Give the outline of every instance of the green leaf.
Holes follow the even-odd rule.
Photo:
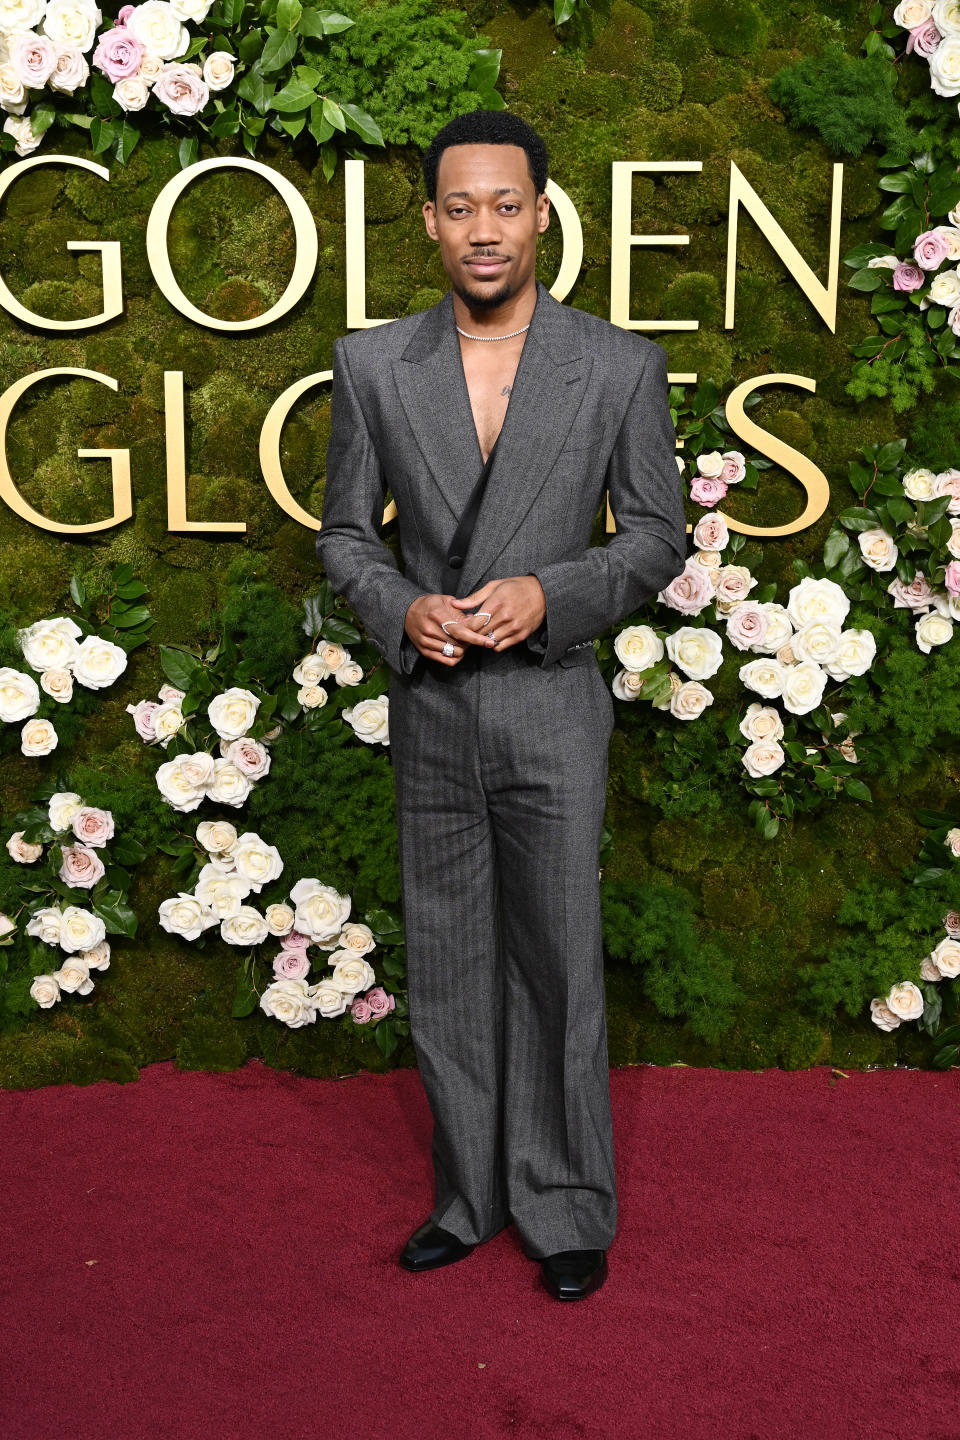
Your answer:
[[[833,527],[829,533],[824,545],[824,565],[831,570],[838,562],[850,545],[849,536],[841,529]]]
[[[283,28],[277,28],[270,33],[260,60],[260,68],[264,74],[280,69],[291,61],[296,53],[298,43],[296,35]]]
[[[321,145],[328,141],[334,132],[333,125],[323,116],[323,103],[318,99],[311,107],[308,129],[316,142]]]
[[[296,112],[308,109],[317,99],[315,90],[301,80],[295,78],[275,94],[269,103],[271,108],[283,112]]]
[[[102,900],[93,904],[93,913],[103,919],[107,934],[119,934],[131,938],[135,937],[137,928],[137,916],[128,904],[124,903],[120,895],[112,891],[108,893],[112,898],[106,897]]]
[[[248,100],[261,114],[265,112],[276,87],[272,82],[265,81],[261,72],[259,60],[240,78],[235,87],[235,93],[241,98]]]
[[[137,864],[146,857],[146,850],[141,843],[131,836],[120,835],[113,838],[109,843],[110,854],[112,858],[120,864],[127,865]]]
[[[110,619],[112,624],[119,629],[125,629],[134,627],[152,618],[148,609],[143,606],[135,606],[121,608],[116,606],[112,609]]]
[[[875,268],[864,268],[854,273],[848,281],[848,286],[853,289],[865,292],[877,290],[885,283],[882,270]]]
[[[467,78],[466,89],[481,91],[492,90],[498,80],[502,54],[502,49],[478,49],[475,53],[476,57]]]
[[[240,20],[244,6],[245,0],[221,0],[220,7],[220,13],[221,17],[226,24],[231,26],[237,24]]]
[[[277,25],[291,32],[295,31],[300,21],[303,8],[299,0],[278,0],[275,17]]]
[[[109,148],[115,139],[117,127],[113,121],[96,116],[91,123],[91,150],[94,155],[102,153]]]
[[[323,115],[334,128],[342,132],[346,132],[346,119],[339,105],[328,97],[323,97],[322,111]]]
[[[231,1015],[236,1018],[242,1018],[252,1013],[259,1003],[259,997],[253,984],[252,975],[245,966],[238,966]]]
[[[557,26],[567,22],[572,16],[576,10],[577,0],[554,0],[554,21]]]
[[[337,12],[320,11],[314,7],[305,7],[302,12],[299,29],[302,35],[318,38],[326,35],[339,33],[353,26],[355,22],[348,17]]]
[[[176,647],[160,645],[161,667],[168,680],[177,688],[188,692],[193,674],[200,666],[200,662],[195,656]]]
[[[373,118],[353,104],[342,102],[340,107],[349,128],[357,134],[367,143],[384,146],[385,142],[382,133]]]
[[[844,782],[846,791],[852,798],[867,802],[872,802],[872,795],[867,785],[854,777],[847,777]]]
[[[84,609],[86,600],[86,592],[82,582],[78,576],[74,574],[70,578],[69,588],[70,594],[77,606],[82,610]]]

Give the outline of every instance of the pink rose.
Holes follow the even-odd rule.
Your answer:
[[[102,32],[92,58],[92,64],[101,71],[113,84],[137,74],[145,51],[141,42],[125,27],[121,26]]]
[[[245,737],[241,737],[229,743],[225,751],[226,757],[244,774],[253,779],[259,779],[266,775],[270,768],[271,758],[267,749],[260,741]]]
[[[729,541],[729,532],[725,519],[718,513],[709,513],[701,518],[693,529],[692,536],[694,545],[700,549],[710,551],[719,551],[725,548]]]
[[[160,707],[159,702],[151,700],[143,700],[134,705],[126,705],[126,712],[133,716],[134,724],[137,735],[145,742],[154,742],[157,738],[154,723],[154,715]]]
[[[350,1007],[350,1012],[355,1022],[359,1024],[364,1024],[369,1022],[373,1013],[370,1005],[366,999],[358,996],[353,1001]]]
[[[918,267],[902,260],[897,265],[893,273],[893,287],[896,291],[909,293],[916,290],[926,283],[926,278]]]
[[[128,4],[121,7],[114,25],[119,26],[125,25],[128,18],[135,8],[133,4]]]
[[[88,846],[101,848],[114,836],[115,830],[114,820],[111,812],[95,807],[83,806],[72,816],[71,825],[74,835]]]
[[[918,266],[925,270],[936,269],[949,254],[949,243],[946,236],[935,230],[929,230],[918,236],[914,242],[914,257]],[[896,271],[893,278],[896,284]]]
[[[371,989],[364,998],[374,1016],[380,1016],[395,1010],[395,997],[385,992],[382,986],[378,986]]]
[[[737,649],[746,650],[763,642],[769,623],[768,613],[755,601],[745,600],[729,613],[727,624],[727,637]]]
[[[727,484],[721,477],[706,477],[698,474],[693,479],[690,489],[690,498],[695,502],[708,507],[712,507],[727,494]]]
[[[909,54],[915,50],[918,55],[927,58],[934,53],[943,38],[932,18],[909,31],[906,46],[906,53]]]
[[[948,494],[953,497],[949,503],[947,513],[953,515],[960,513],[960,470],[952,468],[936,475],[934,487],[934,496],[939,497]]]
[[[728,451],[723,453],[723,464],[721,468],[719,478],[728,484],[737,483],[744,478],[746,469],[744,455],[740,452]]]
[[[275,976],[295,979],[306,978],[310,970],[310,960],[305,951],[300,950],[283,949],[274,957],[273,968]]]
[[[953,560],[946,566],[945,577],[945,585],[948,592],[952,595],[956,595],[960,594],[960,561]]]
[[[684,614],[698,614],[713,598],[713,584],[707,569],[694,560],[688,558],[684,570],[670,582],[668,586],[659,593],[659,598],[663,604]]]
[[[294,928],[289,931],[286,935],[282,937],[280,943],[282,948],[292,950],[305,950],[307,946],[311,943],[310,936],[298,931]]]
[[[933,591],[925,577],[918,570],[908,586],[898,577],[887,586],[887,591],[894,599],[894,608],[907,608],[913,611],[927,609],[933,601]]]
[[[952,938],[960,938],[960,912],[951,909],[943,918],[943,923],[948,935]]]
[[[209,87],[197,71],[198,67],[170,60],[166,64],[152,87],[152,92],[173,114],[194,115],[203,109],[209,98]]]
[[[62,861],[59,876],[67,885],[91,889],[105,873],[105,867],[94,849],[82,845],[62,847]]]
[[[57,53],[49,37],[28,31],[15,34],[10,45],[10,61],[18,78],[25,87],[42,89],[57,66]]]

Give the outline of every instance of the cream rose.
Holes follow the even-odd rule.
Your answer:
[[[648,669],[662,659],[664,654],[663,641],[653,628],[648,625],[630,625],[621,630],[614,639],[614,652],[627,671],[641,672]]]
[[[0,34],[6,33],[13,34],[33,30],[41,23],[46,7],[46,0],[0,0]]]
[[[48,0],[43,19],[43,31],[55,45],[75,48],[83,52],[90,50],[95,43],[97,28],[102,20],[102,13],[93,0]]]
[[[156,772],[155,780],[161,795],[176,811],[188,812],[197,808],[205,797],[205,788],[194,785],[184,772],[184,762],[194,757],[181,755],[161,765]]]
[[[955,269],[940,272],[936,275],[931,283],[928,295],[931,302],[950,309],[960,301],[960,274]]]
[[[61,997],[60,985],[53,974],[42,974],[35,977],[29,991],[30,996],[34,999],[41,1008],[49,1008],[59,1001]]]
[[[11,723],[36,713],[40,703],[40,690],[33,677],[9,667],[0,667],[0,720]]]
[[[254,891],[259,892],[265,884],[279,877],[283,870],[283,862],[277,847],[267,844],[255,832],[247,832],[239,836],[233,851],[233,857],[237,871],[249,884]]]
[[[931,958],[942,978],[956,978],[960,973],[960,943],[958,939],[947,936],[931,951]]]
[[[325,977],[309,990],[310,999],[315,1011],[327,1018],[335,1018],[345,1012],[350,999],[350,994],[339,987],[331,977]]]
[[[768,698],[774,698],[782,695],[788,672],[788,668],[775,658],[764,658],[749,661],[740,667],[738,674],[740,680],[748,688]]]
[[[35,842],[26,842],[23,838],[24,830],[13,832],[6,843],[7,852],[16,863],[27,864],[36,862],[43,855],[43,845]]]
[[[199,844],[210,853],[222,854],[230,851],[237,841],[238,834],[236,829],[231,822],[225,820],[201,821],[196,828],[196,837]]]
[[[918,647],[923,653],[930,653],[933,647],[946,643],[951,639],[953,631],[953,621],[943,616],[938,611],[934,610],[919,617],[915,626],[915,636]]]
[[[960,93],[960,34],[953,33],[945,36],[937,48],[929,57],[930,83],[935,93],[945,97],[952,97]]]
[[[785,753],[776,739],[755,740],[742,754],[742,763],[751,777],[760,778],[771,774],[784,763]]]
[[[730,541],[729,530],[725,519],[719,512],[713,511],[703,515],[694,527],[692,537],[694,546],[705,551],[722,551]]]
[[[893,18],[896,23],[904,28],[909,29],[917,28],[930,18],[933,7],[933,0],[900,0],[893,12]]]
[[[837,658],[841,641],[841,631],[836,625],[821,621],[813,621],[799,628],[792,637],[790,643],[797,660],[809,660],[820,664],[824,664]]]
[[[790,589],[787,602],[787,613],[793,625],[798,628],[816,620],[822,620],[842,627],[850,608],[850,600],[840,585],[828,579],[806,576]]]
[[[59,92],[72,94],[75,90],[86,83],[90,76],[90,67],[81,50],[74,46],[55,46],[56,54],[56,66],[48,81],[50,88]]]
[[[924,1002],[922,993],[912,981],[905,981],[893,986],[885,999],[885,1003],[888,1009],[901,1020],[918,1019],[923,1014]]]
[[[917,468],[905,473],[902,481],[905,495],[916,501],[925,501],[933,498],[935,486],[935,474],[930,469],[922,468]]]
[[[352,997],[360,991],[368,988],[374,984],[376,979],[375,973],[369,962],[361,956],[337,951],[330,958],[330,962],[334,967],[329,977],[330,982]]]
[[[319,708],[326,704],[328,699],[328,692],[323,686],[311,684],[302,686],[297,693],[298,703],[305,709]]]
[[[305,979],[288,977],[273,981],[263,992],[260,999],[260,1007],[268,1016],[278,1019],[291,1028],[298,1028],[308,1023],[315,1023],[318,1014]]]
[[[0,105],[8,114],[8,121],[5,121],[3,129],[14,135],[19,145],[27,146],[27,132],[33,133],[28,119],[24,118],[19,125],[11,119],[13,115],[22,115],[27,103],[26,90],[13,65],[8,61],[0,65]],[[17,152],[26,154],[25,149]]]
[[[793,714],[804,714],[816,708],[822,698],[827,679],[826,672],[814,662],[805,660],[792,667],[787,667],[782,696],[785,708]]]
[[[756,586],[758,581],[745,566],[729,564],[721,567],[717,574],[715,597],[718,610],[725,613],[731,610],[746,599],[750,590]]]
[[[352,922],[343,927],[339,937],[339,943],[343,950],[354,955],[364,955],[370,952],[377,946],[372,931],[369,926],[361,922]]]
[[[213,778],[208,782],[205,794],[216,803],[227,804],[235,808],[241,806],[248,797],[253,787],[253,782],[230,760],[222,758],[215,760]]]
[[[210,91],[220,91],[228,87],[233,81],[235,77],[235,58],[230,51],[217,50],[206,56],[203,66],[203,78]]]
[[[292,671],[292,678],[299,684],[303,686],[314,686],[334,673],[332,669],[315,652],[311,652],[299,661]]]
[[[59,945],[63,918],[63,914],[58,906],[46,906],[39,909],[30,916],[26,926],[26,933],[39,939],[45,943],[52,945]]]
[[[71,827],[73,818],[83,807],[82,797],[75,792],[56,792],[50,799],[48,803],[48,816],[51,827],[56,831],[61,832]]]
[[[115,83],[113,89],[113,98],[125,112],[134,112],[144,110],[150,98],[150,87],[141,73],[136,75],[124,77]]]
[[[638,699],[645,682],[645,678],[641,672],[629,670],[620,670],[615,675],[611,683],[611,689],[614,696],[620,700],[631,701]]]
[[[702,452],[696,459],[697,472],[701,475],[708,478],[718,478],[723,468],[723,457],[720,452],[715,450],[710,452]]]
[[[269,936],[269,929],[264,915],[251,906],[241,905],[238,911],[221,922],[220,931],[221,938],[228,943],[239,946],[250,947],[261,943]]]
[[[105,939],[99,942],[84,953],[84,958],[89,969],[105,970],[109,968],[111,948],[109,942]]]
[[[874,1024],[879,1028],[885,1031],[892,1031],[900,1025],[901,1021],[887,1006],[880,997],[874,997],[870,1002],[871,1018]]]
[[[95,689],[109,687],[127,667],[127,654],[119,645],[95,635],[87,635],[80,644],[73,665],[75,678],[83,685]]]
[[[194,889],[197,900],[220,920],[236,915],[249,895],[252,887],[246,879],[235,871],[226,872],[213,864],[206,864],[201,868]]]
[[[785,607],[775,602],[758,602],[767,620],[766,629],[762,639],[752,644],[750,648],[757,653],[773,654],[790,639],[793,633],[793,626]]]
[[[359,702],[356,706],[344,708],[343,715],[359,738],[367,743],[373,744],[378,743],[389,744],[389,701],[387,695],[371,698]]]
[[[349,651],[340,643],[329,641],[321,641],[316,648],[316,654],[322,664],[327,667],[328,674],[332,674],[342,665],[352,658]],[[321,679],[327,677],[320,675]]]
[[[190,39],[188,30],[168,0],[144,0],[144,3],[135,6],[127,18],[127,27],[150,54],[161,60],[168,61],[183,55],[189,47]]]
[[[671,693],[669,704],[670,713],[677,719],[688,721],[699,717],[707,706],[712,705],[714,697],[711,692],[698,681],[689,680],[681,684],[678,689]]]
[[[784,734],[783,722],[779,713],[774,707],[762,706],[757,702],[751,702],[739,724],[740,733],[750,742],[782,739]]]
[[[52,978],[57,982],[61,990],[68,993],[88,994],[95,988],[89,973],[89,967],[82,957],[76,957],[65,961],[59,969],[53,972]]]
[[[294,928],[295,916],[293,908],[285,903],[276,903],[268,906],[265,912],[265,916],[270,934],[274,936],[282,936],[287,934]]]
[[[64,908],[61,921],[59,942],[62,948],[70,952],[90,950],[105,938],[105,924],[102,918],[77,906],[69,905]]]
[[[875,527],[858,533],[857,539],[864,561],[872,569],[879,572],[885,572],[895,568],[899,553],[898,548],[893,537],[882,528]]]
[[[71,671],[67,669],[48,669],[41,673],[39,684],[41,689],[58,703],[69,703],[73,696],[73,676]]]
[[[295,928],[315,942],[324,942],[337,938],[349,916],[351,907],[351,897],[341,895],[331,886],[321,884],[316,878],[305,878],[298,881],[291,890],[290,897],[295,906]]]
[[[58,737],[55,728],[49,720],[41,718],[34,718],[27,721],[21,729],[21,752],[30,757],[47,755],[55,749],[58,743]]]
[[[213,0],[170,0],[171,7],[177,16],[184,22],[202,23],[211,7]]]
[[[668,656],[690,679],[703,681],[717,672],[723,662],[722,641],[720,634],[705,627],[684,626],[667,637],[666,646]]]
[[[182,712],[181,701],[178,699],[165,702],[157,706],[152,717],[152,721],[155,738],[165,747],[173,736],[182,728],[184,721]]]
[[[831,679],[842,681],[851,676],[865,674],[872,664],[876,653],[876,639],[872,632],[865,629],[845,629],[840,635],[838,648],[835,655],[824,667]]]
[[[232,687],[211,699],[208,708],[209,719],[215,730],[221,739],[232,740],[245,736],[255,721],[260,701],[251,691],[238,687]]]

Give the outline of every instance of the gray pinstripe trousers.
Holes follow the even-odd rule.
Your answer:
[[[411,1035],[433,1119],[434,1220],[469,1244],[487,1240],[512,1220],[531,1259],[574,1248],[609,1247],[617,1217],[599,898],[598,863],[613,716],[612,698],[591,654],[589,665],[526,664],[527,648],[520,644],[500,653],[473,650],[455,668],[424,661],[411,675],[390,675],[390,737],[396,789]]]

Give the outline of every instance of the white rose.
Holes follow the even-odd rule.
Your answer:
[[[147,51],[143,56],[137,78],[150,87],[163,72],[165,61]]]
[[[237,841],[238,837],[236,829],[231,822],[224,820],[203,821],[198,824],[195,832],[198,843],[209,853],[221,854],[230,851]]]
[[[180,700],[172,700],[159,705],[153,713],[153,726],[156,738],[165,746],[174,735],[180,730],[184,722]]]
[[[947,513],[952,516],[960,513],[960,470],[955,467],[951,467],[946,470],[937,474],[935,478],[935,496],[950,495]],[[960,313],[960,305],[954,308]]]
[[[228,917],[221,922],[220,930],[221,938],[228,943],[244,947],[253,946],[263,942],[270,935],[265,916],[251,906],[242,905],[234,915]]]
[[[105,939],[84,952],[84,959],[89,969],[105,970],[109,968],[111,948],[109,942]]]
[[[95,635],[87,635],[80,644],[73,665],[75,678],[87,687],[96,689],[111,686],[127,667],[127,654],[119,645]]]
[[[626,701],[634,701],[638,699],[645,682],[643,675],[639,671],[627,670],[620,670],[615,675],[611,684],[612,693],[618,699]]]
[[[942,36],[955,35],[960,34],[960,5],[957,0],[936,0],[932,7],[931,15],[937,28]]]
[[[929,58],[930,83],[934,92],[942,96],[951,97],[960,93],[960,34],[954,33],[946,36]]]
[[[0,32],[19,33],[35,29],[41,23],[46,7],[46,0],[0,0]]]
[[[915,626],[915,636],[919,649],[924,653],[930,653],[934,646],[944,644],[951,639],[953,631],[953,621],[943,616],[937,611],[933,610],[919,617]]]
[[[186,812],[196,809],[202,802],[206,793],[205,788],[194,785],[184,773],[184,761],[193,757],[185,756],[178,756],[158,767],[155,778],[158,788],[163,798],[177,811]]]
[[[933,7],[933,0],[900,0],[893,12],[893,19],[897,24],[906,29],[916,28],[930,18]]]
[[[26,756],[42,756],[51,753],[58,743],[58,738],[55,728],[49,720],[41,718],[35,718],[27,721],[23,726],[21,732],[21,751]]]
[[[355,660],[348,660],[334,672],[334,677],[338,684],[348,686],[357,685],[362,681],[364,673],[361,666]]]
[[[238,873],[247,880],[253,890],[259,893],[263,885],[279,877],[283,870],[283,861],[276,846],[268,845],[256,833],[246,832],[239,837],[233,852],[233,858]]]
[[[867,268],[880,268],[895,269],[900,262],[896,255],[888,254],[887,255],[869,258],[867,262]]]
[[[842,627],[850,608],[850,600],[840,585],[829,579],[806,576],[790,589],[787,602],[787,613],[794,626],[800,627],[815,620],[822,620]]]
[[[876,639],[871,631],[863,629],[846,629],[841,632],[837,653],[824,667],[831,679],[843,681],[851,676],[865,674],[872,664],[876,653]]]
[[[675,718],[686,721],[698,718],[705,708],[713,703],[714,695],[699,682],[691,680],[683,683],[676,691],[672,692],[669,703],[670,712]]]
[[[40,701],[39,687],[33,677],[9,667],[0,667],[0,720],[11,723],[34,714],[39,707]]]
[[[60,941],[63,915],[58,906],[46,906],[39,909],[32,914],[26,925],[26,933],[39,939],[45,943],[52,945],[59,945]]]
[[[785,606],[772,601],[767,602],[757,602],[768,620],[764,635],[750,646],[751,650],[765,654],[775,654],[793,635],[793,626]]]
[[[787,668],[782,697],[785,708],[794,714],[804,714],[814,709],[820,702],[828,678],[825,672],[813,661],[802,661],[795,666]]]
[[[767,698],[773,698],[782,696],[788,670],[779,660],[772,658],[750,660],[740,667],[738,674],[739,678],[744,685]]]
[[[308,1023],[315,1023],[317,1012],[305,979],[283,978],[274,981],[265,989],[260,999],[260,1007],[268,1016],[278,1019],[292,1028],[298,1028]]]
[[[335,1018],[345,1012],[350,999],[349,994],[333,981],[332,977],[324,977],[308,991],[316,1013],[320,1014],[327,1018]]]
[[[63,909],[60,930],[60,946],[70,952],[90,950],[105,938],[105,924],[102,918],[77,906],[69,905]]]
[[[55,48],[57,57],[56,66],[48,82],[51,89],[64,93],[72,93],[87,82],[90,76],[90,67],[79,47],[57,45]]]
[[[240,687],[232,687],[211,699],[208,708],[208,714],[212,725],[221,739],[232,740],[242,737],[249,731],[255,720],[260,701],[253,693]]]
[[[857,539],[864,561],[872,569],[879,572],[885,572],[893,569],[896,564],[899,552],[893,537],[880,526],[859,532]]]
[[[12,37],[9,51],[11,63],[26,88],[42,90],[57,64],[56,50],[47,36],[30,32],[21,33]]]
[[[17,927],[16,922],[6,915],[0,912],[0,936],[6,936],[11,934],[16,931]]]
[[[66,960],[58,970],[53,972],[52,978],[57,982],[61,990],[68,993],[88,994],[93,990],[94,986],[89,974],[89,968],[82,956]]]
[[[310,652],[297,663],[292,672],[292,678],[299,684],[303,686],[315,686],[335,672],[314,652]]]
[[[921,962],[920,972],[923,979],[932,982],[938,982],[943,977],[931,955],[926,955]]]
[[[646,670],[663,658],[664,652],[663,641],[653,628],[648,625],[630,625],[621,630],[614,639],[614,652],[627,671],[641,672]]]
[[[758,778],[770,775],[784,763],[785,753],[776,739],[755,740],[742,754],[742,763],[752,777]]]
[[[135,112],[144,109],[150,98],[150,89],[142,75],[138,75],[125,77],[115,83],[112,92],[113,98],[125,112]]]
[[[779,713],[775,707],[762,706],[757,702],[751,702],[739,724],[740,733],[750,742],[782,739],[784,734],[783,722]]]
[[[704,477],[713,478],[719,476],[723,466],[723,457],[720,452],[715,450],[710,452],[703,452],[696,459],[697,472]]]
[[[893,986],[885,999],[886,1006],[893,1014],[902,1020],[917,1019],[923,1014],[924,1002],[922,993],[913,982],[905,981]]]
[[[960,943],[958,939],[947,936],[933,950],[930,957],[936,966],[940,977],[945,978],[956,978],[960,973]]]
[[[38,621],[29,626],[17,631],[17,639],[26,661],[34,670],[43,671],[50,669],[68,669],[72,667],[79,649],[78,638],[82,633],[80,628],[70,617],[55,617]]]
[[[26,842],[23,838],[24,830],[13,832],[6,843],[6,848],[10,856],[16,863],[27,864],[36,862],[43,855],[43,845],[35,842]]]
[[[9,61],[0,65],[0,107],[9,112],[8,119],[4,124],[4,130],[15,135],[20,143],[20,136],[25,126],[33,134],[27,118],[19,125],[12,121],[12,115],[22,115],[27,103],[26,90],[13,65]]]
[[[955,225],[945,225],[941,224],[933,227],[934,233],[941,235],[946,239],[948,246],[948,258],[952,261],[960,260],[960,228]],[[958,294],[951,303],[956,303],[956,299],[960,297],[960,291]]]
[[[372,931],[369,926],[361,922],[352,922],[344,926],[338,939],[341,947],[350,953],[357,955],[365,955],[377,947]]]
[[[282,936],[287,934],[294,928],[295,916],[293,908],[285,903],[277,903],[267,906],[265,913],[269,933],[274,936]]]
[[[928,294],[930,301],[935,304],[951,308],[960,301],[960,274],[954,269],[940,272],[932,280]]]
[[[668,656],[690,679],[702,681],[716,673],[723,661],[721,636],[717,632],[704,627],[685,626],[668,636],[666,646]]]
[[[841,631],[836,625],[821,621],[814,621],[799,628],[793,636],[790,642],[794,654],[798,660],[807,660],[822,664],[837,659],[841,640]]]
[[[329,674],[333,673],[342,665],[352,658],[349,651],[340,643],[322,640],[317,646],[316,654],[322,664],[326,666]],[[326,678],[324,675],[319,678]]]
[[[220,920],[232,917],[239,912],[245,899],[249,896],[252,887],[244,877],[235,872],[225,872],[214,864],[207,864],[202,867],[194,888],[196,897],[200,903]]]
[[[324,942],[337,938],[348,918],[351,907],[351,897],[341,895],[331,886],[321,884],[316,878],[305,878],[298,881],[291,891],[290,898],[295,904],[295,928],[315,942]]]
[[[905,494],[910,498],[916,501],[925,501],[933,498],[936,477],[930,469],[922,468],[916,468],[904,474],[902,482]]]
[[[248,797],[253,787],[253,781],[234,764],[229,759],[215,759],[213,777],[206,787],[206,796],[215,802],[230,805],[237,808],[243,804]]]
[[[305,709],[319,708],[327,703],[328,692],[322,685],[303,685],[297,692],[298,703]]]
[[[367,743],[378,743],[389,744],[389,701],[387,695],[371,698],[359,702],[356,706],[345,708],[343,714],[359,738]]]
[[[35,977],[29,991],[31,996],[41,1008],[49,1008],[61,999],[61,993],[59,983],[53,974],[42,974]]]
[[[151,54],[161,60],[168,61],[183,55],[189,47],[190,39],[188,31],[168,0],[146,0],[141,4],[137,5],[127,18],[127,27]]]
[[[879,997],[875,997],[870,1001],[871,1017],[874,1024],[884,1031],[891,1031],[900,1025],[901,1021],[887,1006]]]
[[[98,27],[102,20],[102,13],[93,0],[49,0],[43,19],[43,31],[56,45],[76,48],[83,52],[90,50],[95,42]]]
[[[368,961],[360,955],[349,954],[343,955],[339,959],[340,952],[335,952],[330,961],[334,966],[329,978],[330,982],[352,998],[359,992],[367,989],[375,983],[376,978],[374,970]]]
[[[71,671],[67,669],[47,669],[42,672],[40,678],[40,688],[58,703],[69,703],[73,696],[73,676]]]
[[[944,838],[944,843],[955,857],[960,857],[960,828],[954,827],[947,832]]]
[[[203,66],[203,78],[210,91],[220,91],[226,88],[233,82],[235,74],[234,56],[228,51],[219,50],[211,53],[205,59]]]
[[[202,23],[211,7],[213,0],[170,0],[171,7],[177,16],[184,22]]]

